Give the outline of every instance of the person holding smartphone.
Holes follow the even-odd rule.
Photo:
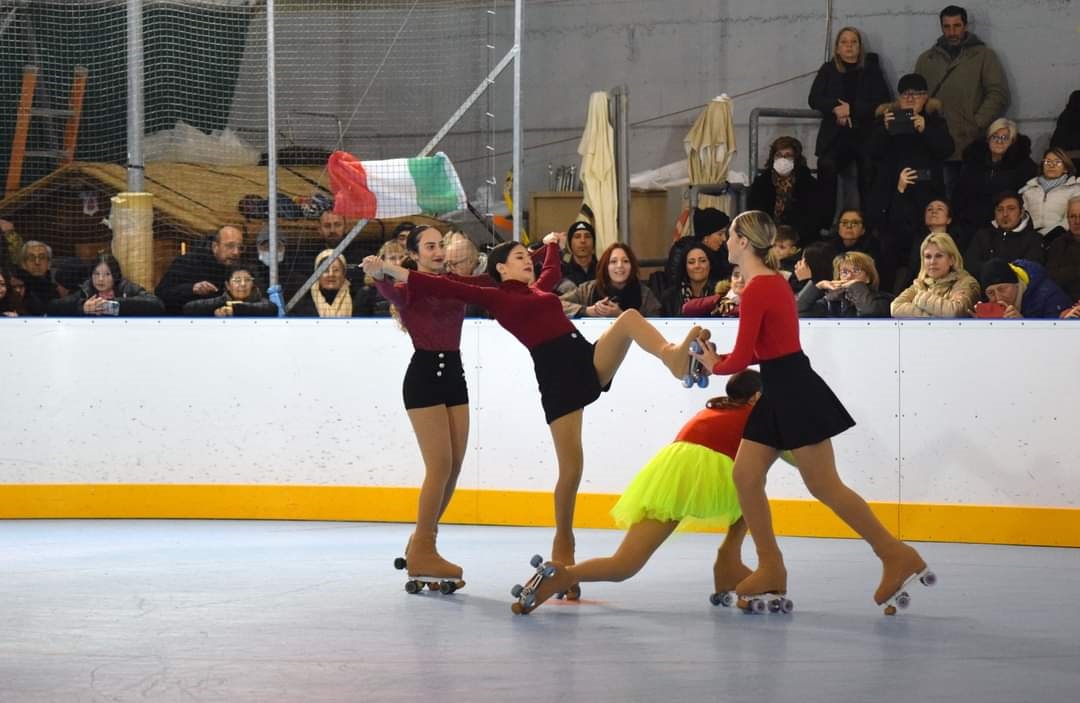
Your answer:
[[[50,316],[159,316],[165,314],[165,305],[159,298],[123,276],[118,260],[112,254],[104,253],[97,256],[90,267],[90,277],[70,295],[50,302],[48,312]]]

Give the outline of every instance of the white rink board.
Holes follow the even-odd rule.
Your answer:
[[[419,456],[401,400],[401,381],[411,348],[407,336],[390,320],[90,320],[0,319],[7,378],[0,400],[0,484],[77,483],[284,484],[416,486],[422,477]],[[859,424],[835,441],[841,475],[870,500],[881,501],[1078,507],[1080,478],[1074,469],[1071,435],[1080,403],[1080,324],[954,322],[914,323],[813,320],[802,322],[802,342],[816,370],[826,379]],[[460,485],[464,488],[549,491],[557,473],[528,352],[492,321],[465,322],[462,350],[471,396],[471,443]],[[619,493],[634,474],[712,394],[722,394],[722,378],[707,390],[685,390],[651,356],[632,348],[609,393],[585,410],[583,493]],[[768,481],[772,498],[808,497],[795,470],[779,463]],[[721,351],[731,347],[736,321],[708,320]],[[654,320],[669,339],[682,338],[693,320]],[[594,341],[608,322],[578,321],[586,337]]]

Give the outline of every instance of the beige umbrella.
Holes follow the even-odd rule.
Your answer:
[[[687,155],[689,179],[690,185],[708,185],[726,183],[729,166],[736,152],[736,145],[730,98],[725,93],[710,101],[693,125],[683,142]],[[714,207],[732,213],[735,200],[730,196],[699,196],[698,208]]]
[[[617,217],[617,197],[613,138],[614,134],[608,118],[608,95],[604,92],[595,92],[590,96],[586,127],[577,150],[582,158],[580,173],[584,192],[584,203],[592,210],[596,235],[596,250],[600,251],[618,240]]]

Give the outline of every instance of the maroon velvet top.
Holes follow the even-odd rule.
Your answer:
[[[483,287],[450,277],[411,272],[406,285],[410,298],[452,297],[468,303],[482,306],[491,312],[499,324],[530,349],[576,330],[563,311],[560,298],[551,292],[562,277],[560,248],[557,243],[547,245],[542,273],[537,281],[530,285],[515,281],[504,280],[497,288]]]
[[[796,303],[789,284],[784,277],[778,274],[754,276],[741,294],[739,324],[735,347],[731,353],[722,356],[713,368],[713,374],[730,375],[744,370],[747,366],[801,351]]]
[[[408,285],[394,283],[388,279],[376,279],[374,283],[380,294],[397,308],[402,323],[411,337],[415,349],[427,351],[457,351],[460,347],[461,330],[466,310],[466,303],[459,299],[442,297],[421,297],[410,295]],[[480,286],[494,286],[493,280],[485,275],[473,277],[460,277],[447,273],[446,278]]]

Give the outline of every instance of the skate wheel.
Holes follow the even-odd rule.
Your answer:
[[[887,616],[894,616],[897,611],[896,607],[889,605],[884,610],[884,614]]]
[[[451,595],[456,589],[455,584],[451,582],[447,581],[442,583],[439,587],[440,592],[444,595]]]
[[[906,609],[910,604],[910,595],[904,592],[898,595],[895,600],[897,608],[902,609]]]
[[[706,376],[700,376],[697,381],[698,387],[703,389],[709,387],[709,378]]]
[[[516,583],[511,589],[511,593],[512,597],[517,598],[519,597],[523,589],[522,585]]]
[[[754,614],[763,614],[766,609],[766,604],[764,600],[759,599],[755,599],[750,602],[750,611]]]
[[[792,601],[789,599],[782,599],[780,605],[780,612],[784,614],[790,614],[793,610],[794,606]]]
[[[730,607],[734,605],[736,599],[733,593],[729,592],[724,592],[720,598],[720,604],[724,607]]]
[[[543,578],[549,578],[555,575],[556,570],[554,566],[549,565],[544,568],[543,573]]]
[[[527,614],[524,610],[520,602],[515,602],[511,604],[511,609],[514,614],[518,615]]]
[[[693,378],[688,375],[683,377],[682,382],[683,387],[688,389],[692,387],[694,383]]]
[[[394,560],[393,564],[395,569],[400,570],[404,570],[407,565],[405,558],[399,557]]]
[[[925,586],[930,587],[935,585],[937,581],[936,573],[928,571],[920,578],[920,582]]]
[[[717,593],[712,593],[709,597],[709,601],[713,606],[717,606],[721,605],[722,599],[721,594]]]
[[[415,581],[407,581],[404,587],[405,591],[410,594],[414,594],[419,593],[422,588],[422,585]]]
[[[542,556],[538,554],[534,554],[531,558],[529,564],[534,568],[539,567],[543,562]]]
[[[767,605],[767,608],[770,613],[779,613],[781,609],[781,600],[770,600]]]

